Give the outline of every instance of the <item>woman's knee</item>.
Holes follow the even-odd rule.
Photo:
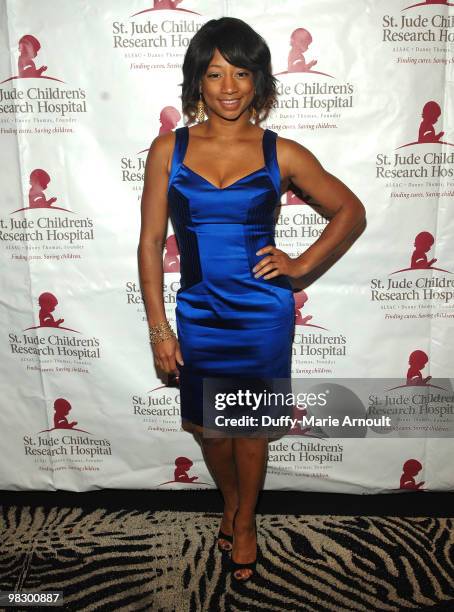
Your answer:
[[[183,419],[182,422],[182,429],[192,434],[201,442],[208,445],[225,443],[229,439],[224,436],[219,432],[211,430],[208,430],[202,426]]]

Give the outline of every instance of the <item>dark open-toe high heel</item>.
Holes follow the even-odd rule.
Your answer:
[[[226,534],[226,533],[222,531],[221,526],[219,529],[217,546],[220,551],[230,553],[232,549],[233,541],[233,533],[232,535]],[[225,540],[230,543],[230,546],[223,544],[219,541],[221,539]],[[236,514],[237,509],[234,513]]]
[[[256,565],[259,553],[258,544],[257,545],[257,554],[255,560],[251,562],[243,563],[235,562],[232,553],[231,560],[231,573],[233,578],[238,582],[246,582],[250,580],[255,574]],[[235,572],[241,569],[249,569],[253,571],[246,577],[239,577],[235,575]],[[257,538],[257,530],[255,520],[254,523],[255,533]],[[233,528],[235,524],[236,512],[233,519]]]

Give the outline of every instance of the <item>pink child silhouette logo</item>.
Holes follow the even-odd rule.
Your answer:
[[[430,269],[437,260],[437,258],[427,259],[427,253],[432,247],[434,243],[434,237],[429,231],[422,231],[416,237],[414,243],[415,248],[412,254],[411,261],[411,269]]]
[[[176,128],[178,123],[181,118],[181,114],[175,107],[171,106],[166,106],[161,110],[159,118],[160,124],[158,135],[169,132]],[[142,150],[137,154],[141,155],[149,152],[149,148]]]
[[[290,37],[290,46],[291,48],[288,55],[287,67],[287,71],[276,73],[276,75],[294,73],[306,73],[317,74],[333,78],[333,76],[323,72],[311,70],[319,61],[315,59],[306,62],[305,54],[313,40],[312,36],[309,31],[301,27],[294,30]]]
[[[163,265],[164,273],[171,272],[180,272],[179,250],[175,235],[173,234],[166,239],[164,250],[165,250]]]
[[[390,275],[406,271],[425,269],[428,269],[452,273],[447,270],[432,266],[437,260],[437,258],[428,259],[427,254],[432,248],[434,244],[434,237],[429,231],[423,231],[418,233],[414,241],[414,249],[411,256],[411,263],[409,268],[401,269],[391,273]]]
[[[305,426],[300,422],[296,422],[296,424],[290,428],[286,435],[291,436],[302,436],[321,439],[327,439],[326,435],[322,435],[322,431],[320,427]],[[304,416],[308,417],[308,413],[307,409],[300,405],[296,404],[293,407],[291,418],[297,421],[301,421]]]
[[[54,427],[62,429],[72,429],[77,425],[77,421],[73,421],[69,422],[66,418],[72,408],[70,403],[66,399],[60,398],[54,401]]]
[[[58,301],[54,294],[49,292],[45,292],[40,295],[39,300],[39,304],[40,308],[39,315],[40,325],[43,327],[58,327],[64,322],[63,318],[55,320],[52,314],[56,307],[58,303]]]
[[[183,0],[153,0],[153,7],[138,12],[132,15],[132,17],[145,13],[152,11],[171,10],[199,15],[197,12],[182,8],[179,7]]]
[[[47,327],[57,328],[80,333],[73,329],[61,326],[65,319],[61,318],[56,320],[52,314],[58,304],[58,300],[54,294],[49,292],[45,292],[39,295],[38,301],[40,309],[39,312],[39,319],[40,323],[39,326],[34,326],[26,328],[26,330]]]
[[[173,483],[190,484],[197,480],[197,484],[204,484],[209,485],[210,483],[203,482],[199,480],[199,476],[189,476],[188,471],[193,467],[193,461],[187,457],[183,456],[180,456],[175,459],[174,480],[167,481],[158,485],[161,486]]]
[[[447,1],[449,0],[426,0],[421,2],[405,7],[402,11],[410,9],[416,7],[431,5],[437,5],[454,6],[454,4],[449,2]]]
[[[309,31],[304,28],[297,28],[291,33],[290,41],[291,49],[288,56],[288,72],[309,72],[313,66],[317,64],[317,60],[306,62],[304,54],[308,49],[313,40]]]
[[[454,144],[441,140],[445,133],[444,131],[439,131],[438,134],[435,130],[435,126],[442,113],[440,105],[435,101],[432,100],[425,103],[422,110],[422,120],[420,123],[418,134],[418,140],[396,147],[398,149],[418,144],[435,143],[444,144],[450,146],[454,146]]]
[[[304,200],[297,196],[292,190],[288,190],[285,195],[285,200],[282,205],[286,206],[297,205],[303,205],[308,203],[304,201]]]
[[[423,376],[421,371],[425,368],[429,360],[427,353],[419,348],[410,353],[408,360],[409,367],[406,374],[406,383],[386,390],[393,390],[408,387],[419,387],[424,386],[447,390],[444,387],[430,383],[432,377],[431,375],[424,377]]]
[[[320,208],[320,205],[308,194],[304,193],[295,185],[291,184],[290,188],[289,188],[285,194],[284,201],[281,206],[302,205],[309,205],[315,208]]]
[[[299,290],[301,291],[294,292],[295,308],[295,325],[315,327],[321,329],[328,329],[322,326],[314,324],[309,324],[308,321],[314,317],[310,315],[303,316],[301,311],[308,300],[309,299],[307,293],[303,290]]]
[[[56,429],[70,429],[84,432],[89,433],[88,431],[80,429],[75,427],[78,423],[77,421],[73,421],[69,422],[67,418],[68,414],[73,409],[69,401],[63,398],[57,398],[54,402],[54,418],[53,416],[54,427],[49,429],[42,430],[40,433],[48,431],[52,431]]]
[[[44,65],[37,69],[33,60],[37,55],[41,47],[40,43],[37,38],[32,35],[24,35],[19,41],[19,53],[18,66],[19,76],[23,78],[31,78],[41,77],[42,73],[47,70],[47,66]]]
[[[288,433],[290,435],[305,435],[309,432],[311,428],[310,426],[302,428],[300,423],[296,423],[296,425],[292,426]],[[292,419],[301,420],[303,416],[307,416],[307,411],[304,407],[299,408],[294,404],[292,412]]]
[[[444,134],[444,130],[437,133],[436,134],[434,126],[441,114],[441,106],[435,101],[429,101],[424,105],[422,113],[422,120],[420,124],[418,136],[418,142],[422,143],[427,142],[433,143],[440,141]]]
[[[426,353],[422,350],[414,350],[410,355],[408,362],[410,366],[407,371],[407,385],[426,385],[431,380],[432,376],[423,377],[421,371],[427,364],[429,359]]]
[[[161,110],[160,115],[160,120],[161,126],[159,130],[159,135],[170,132],[176,128],[178,123],[181,118],[181,114],[175,107],[171,106],[166,106]]]
[[[409,459],[404,463],[403,468],[403,472],[400,478],[400,489],[419,490],[422,488],[426,481],[422,481],[416,484],[415,477],[422,469],[422,464],[418,460],[414,459]]]
[[[34,36],[30,34],[26,34],[19,39],[18,46],[19,57],[18,60],[18,74],[2,81],[1,83],[21,78],[36,78],[53,80],[61,82],[65,82],[59,79],[44,75],[43,77],[43,72],[47,71],[48,68],[45,64],[37,68],[34,61],[41,47],[39,40]]]
[[[198,476],[189,477],[188,472],[191,468],[193,466],[193,462],[189,458],[182,456],[175,458],[175,464],[174,477],[175,481],[182,482],[192,482],[198,479]]]
[[[30,183],[31,187],[29,193],[29,208],[40,208],[51,207],[53,203],[58,199],[54,197],[47,200],[45,196],[44,191],[47,187],[50,180],[48,173],[41,169],[34,169],[30,175]]]
[[[51,179],[48,173],[44,170],[39,168],[32,171],[29,178],[30,187],[28,196],[29,206],[18,209],[12,212],[11,214],[26,210],[48,208],[46,209],[60,210],[68,212],[74,212],[64,208],[56,206],[52,206],[58,199],[54,197],[47,199],[44,192],[46,190]]]

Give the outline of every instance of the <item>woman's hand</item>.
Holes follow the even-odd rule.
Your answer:
[[[176,365],[177,361],[180,365],[184,365],[182,356],[178,340],[175,338],[168,338],[151,346],[153,351],[156,366],[161,370],[168,374],[175,374],[178,378],[179,371]]]
[[[261,255],[267,253],[270,254],[260,260],[252,270],[255,274],[256,279],[261,276],[265,279],[270,279],[282,274],[294,278],[298,278],[303,274],[301,262],[296,259],[292,259],[283,251],[272,245],[269,245],[259,250],[256,254]]]

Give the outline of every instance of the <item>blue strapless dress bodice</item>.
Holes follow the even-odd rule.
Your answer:
[[[203,425],[203,377],[255,376],[281,378],[291,376],[291,354],[295,317],[293,291],[288,278],[283,275],[270,279],[255,278],[252,269],[264,256],[255,254],[263,246],[274,245],[275,210],[280,198],[281,179],[276,154],[276,133],[268,129],[263,132],[263,150],[265,165],[221,189],[183,164],[189,136],[189,127],[177,128],[168,191],[169,212],[180,253],[180,288],[177,292],[175,312],[178,338],[185,366],[179,366],[181,413],[182,419]]]

